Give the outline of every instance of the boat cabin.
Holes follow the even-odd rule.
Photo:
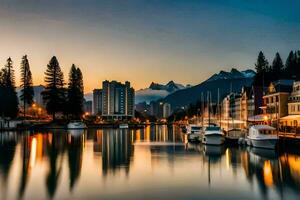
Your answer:
[[[266,125],[254,125],[256,126],[252,126],[249,131],[249,135],[255,136],[262,135],[273,135],[277,134],[275,132],[276,129],[273,127]]]

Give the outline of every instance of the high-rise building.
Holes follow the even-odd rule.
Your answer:
[[[172,113],[171,112],[171,104],[170,104],[166,102],[155,101],[151,101],[150,103],[149,110],[149,114],[156,117],[160,119],[164,118],[165,119],[169,117]]]
[[[92,111],[93,111],[92,113],[96,115],[97,114],[102,114],[102,106],[103,106],[102,104],[103,100],[102,102],[103,97],[102,93],[102,89],[94,89],[93,92],[93,106]]]
[[[164,103],[163,106],[163,118],[165,118],[165,119],[169,117],[171,114],[171,104],[167,103]]]
[[[106,80],[107,81],[103,81],[102,88],[102,116],[113,117],[133,117],[134,115],[134,89],[130,86],[130,82],[125,82],[125,84],[116,81],[112,81],[110,82]]]
[[[84,101],[83,108],[84,112],[87,113],[91,114],[92,112],[92,106],[93,108],[92,103],[92,101]]]

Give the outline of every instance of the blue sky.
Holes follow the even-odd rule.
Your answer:
[[[300,2],[295,0],[287,1],[266,0],[262,1],[254,0],[246,0],[242,1],[230,0],[203,1],[199,0],[76,0],[0,0],[0,64],[4,65],[6,57],[11,56],[15,62],[17,72],[22,54],[28,54],[31,64],[35,84],[43,84],[43,73],[51,56],[56,55],[64,69],[66,79],[70,65],[74,63],[81,67],[85,76],[86,92],[90,91],[94,88],[99,87],[103,79],[116,79],[121,81],[130,80],[136,89],[148,86],[152,81],[164,83],[171,79],[184,84],[197,84],[219,70],[228,70],[233,67],[240,69],[253,68],[257,55],[260,50],[264,51],[270,63],[277,51],[285,58],[290,50],[295,50],[299,48],[300,44],[299,34],[300,30]]]

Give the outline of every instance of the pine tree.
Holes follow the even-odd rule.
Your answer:
[[[46,109],[49,114],[52,114],[53,120],[55,120],[55,114],[58,112],[62,112],[64,111],[65,101],[65,96],[64,81],[63,72],[62,72],[58,61],[56,57],[54,55],[47,66],[47,69],[45,73],[45,84],[46,82],[45,91],[41,94],[43,95],[43,99],[46,104]]]
[[[260,51],[258,56],[257,61],[255,65],[255,70],[256,68],[257,73],[254,80],[254,85],[257,86],[264,86],[268,84],[269,80],[268,81],[269,77],[268,75],[269,69],[269,65],[267,60],[264,55],[262,51]]]
[[[287,78],[296,79],[300,78],[299,77],[298,78],[296,72],[297,70],[296,55],[297,54],[292,51],[291,51],[288,56],[285,64],[286,72],[286,74]]]
[[[279,80],[277,79],[283,78],[284,67],[282,60],[279,53],[277,52],[274,59],[271,67],[272,81]]]
[[[20,98],[23,102],[24,113],[24,117],[25,117],[26,111],[26,104],[29,105],[33,103],[34,92],[33,87],[31,70],[30,69],[29,62],[27,58],[27,55],[26,55],[22,57],[21,66],[21,93]]]
[[[73,64],[70,71],[69,75],[68,92],[67,91],[68,97],[68,114],[71,114],[73,118],[80,118],[80,117],[83,112],[84,90],[83,85],[83,79],[82,74],[80,69],[78,68]]]
[[[296,70],[296,74],[297,80],[300,80],[300,51],[299,50],[295,52],[295,60]]]
[[[1,106],[0,109],[1,115],[7,117],[14,118],[17,116],[18,112],[18,99],[17,94],[15,88],[15,79],[13,67],[13,63],[11,59],[12,58],[7,58],[7,63],[1,72],[0,89],[1,100],[0,102]]]

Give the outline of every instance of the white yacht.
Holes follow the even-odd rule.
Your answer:
[[[220,145],[224,143],[225,141],[225,136],[220,127],[216,126],[207,126],[205,130],[202,142],[205,144],[212,145]]]
[[[86,129],[87,127],[85,123],[79,120],[77,121],[72,121],[68,123],[67,128],[70,129]]]
[[[198,125],[194,124],[189,124],[187,127],[187,133],[188,141],[201,141],[202,131],[202,127]]]
[[[249,132],[248,139],[251,146],[255,147],[271,149],[275,149],[278,141],[278,137],[275,132],[276,130],[275,128],[267,125],[255,125],[250,127]]]

